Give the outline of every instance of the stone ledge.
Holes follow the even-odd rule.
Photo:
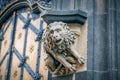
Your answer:
[[[45,11],[45,15],[44,13],[42,17],[43,17],[43,18],[48,24],[53,22],[56,21],[62,21],[66,23],[73,23],[84,24],[86,19],[87,19],[87,13],[81,10],[75,10],[61,11],[55,11],[51,10],[46,12]]]

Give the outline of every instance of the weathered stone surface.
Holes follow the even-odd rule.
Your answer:
[[[76,43],[75,41],[76,37],[74,32],[72,31],[71,30],[67,24],[62,22],[55,22],[50,24],[49,24],[46,29],[43,35],[43,43],[45,44],[43,44],[45,51],[46,55],[45,59],[46,65],[51,73],[55,75],[67,75],[72,73],[76,71],[77,69],[78,62],[81,66],[82,65],[84,64],[84,60],[85,60],[77,50],[75,49],[74,44]],[[77,33],[76,34],[77,36]]]

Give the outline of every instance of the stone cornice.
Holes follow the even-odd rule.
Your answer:
[[[56,21],[62,21],[66,23],[73,23],[84,24],[86,19],[87,19],[87,13],[81,10],[75,10],[61,11],[56,11],[50,10],[44,13],[46,14],[43,14],[43,18],[48,24],[53,22]]]

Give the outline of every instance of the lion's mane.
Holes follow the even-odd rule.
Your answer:
[[[56,22],[49,24],[43,34],[43,42],[45,47],[46,45],[46,47],[51,49],[56,48],[58,49],[56,50],[60,50],[69,49],[72,44],[74,44],[75,39],[75,35],[74,32],[72,32],[68,25],[66,23],[60,22]],[[57,44],[57,47],[55,42],[53,42],[52,37],[51,35],[50,37],[50,29],[54,26],[55,26],[59,25],[65,30],[65,33],[62,34],[63,42],[58,46]]]

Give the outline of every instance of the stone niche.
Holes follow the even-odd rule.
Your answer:
[[[83,72],[87,70],[87,26],[88,26],[87,22],[88,24],[87,19],[87,13],[85,11],[81,10],[79,4],[80,6],[80,0],[70,0],[68,3],[68,0],[63,0],[65,1],[61,0],[57,1],[56,0],[52,0],[52,9],[45,12],[42,16],[42,17],[47,24],[48,25],[55,22],[62,22],[66,23],[71,30],[72,31],[74,32],[77,38],[75,40],[75,44],[72,46],[75,46],[71,48],[73,48],[71,51],[73,56],[72,57],[76,58],[78,61],[75,61],[78,63],[75,63],[75,66],[77,66],[75,70],[75,72]],[[73,57],[76,56],[76,54],[74,55],[73,53],[77,53],[77,55],[79,55],[83,57],[85,59],[84,64],[79,65],[79,64],[80,63],[78,59],[79,58]],[[62,75],[57,74],[59,75],[56,75],[53,73],[53,76],[60,76]],[[70,74],[63,74],[62,76],[68,75]],[[72,62],[68,61],[68,62],[72,64]],[[67,65],[63,63],[63,66]],[[67,70],[66,66],[64,70]],[[57,60],[59,61],[57,62],[63,62],[61,61]],[[66,52],[68,51],[69,54],[69,50],[66,51]],[[57,26],[61,27],[58,25],[57,25]],[[69,70],[71,69],[69,68],[68,68]],[[68,4],[70,5],[65,5]],[[66,59],[65,56],[64,58]],[[52,71],[54,72],[55,70]],[[56,59],[58,59],[57,57]],[[74,51],[75,50],[77,51]]]
[[[77,24],[68,24],[68,27],[69,25],[72,30],[73,32],[74,30],[74,34],[75,33],[77,37],[74,45],[77,50],[80,54],[82,56],[85,58],[85,63],[84,64],[80,66],[78,62],[77,72],[80,72],[88,70],[87,69],[87,26],[88,28],[87,20],[83,25]]]
[[[57,67],[56,69],[52,68],[55,66],[51,65],[50,59],[49,57],[53,58],[55,54],[56,57],[57,53],[64,53],[65,52],[60,51],[62,52],[59,52],[59,51],[58,48],[56,48],[57,46],[55,45],[56,47],[54,47],[53,46],[52,50],[50,46],[50,52],[49,49],[45,49],[46,53],[51,55],[47,57],[46,57],[45,61],[49,71],[53,74],[54,78],[56,76],[60,76],[67,75],[77,72],[82,72],[87,70],[87,21],[85,21],[85,23],[81,25],[76,23],[64,23],[69,27],[71,31],[75,33],[76,38],[74,42],[75,42],[73,46],[74,47],[74,51],[75,50],[79,53],[77,54],[83,57],[85,61],[84,60],[84,64],[80,64],[77,60],[77,63],[75,63],[76,67],[76,70],[73,72],[69,71],[68,67],[67,69],[66,66],[64,64],[63,65],[61,60],[59,61],[58,57],[53,59],[56,59],[52,61],[52,65],[53,64],[58,61],[59,62],[64,66],[60,68]],[[50,31],[51,31],[51,29],[53,29],[51,26],[55,27],[58,26],[58,28],[61,26],[57,25],[48,25],[48,27],[50,26],[50,29],[48,31],[48,32],[46,31],[44,32],[43,37],[47,35],[47,33],[49,34],[51,35],[53,33],[48,33]],[[48,43],[49,45],[49,41],[46,39],[50,39],[48,38],[44,38],[43,42],[43,46],[45,43],[45,46],[49,46]],[[64,70],[68,69],[68,73],[65,72],[67,71],[63,72],[63,74],[59,74],[59,70],[63,70],[66,69]],[[58,73],[54,73],[57,69]],[[58,51],[55,52],[56,49],[58,50]],[[63,43],[65,42],[61,43],[61,44],[65,44]],[[66,57],[61,56],[64,58]],[[51,23],[54,24],[54,23],[55,22]],[[49,47],[44,47],[47,48]],[[54,40],[53,43],[54,44]],[[52,53],[53,51],[53,55]],[[48,58],[48,62],[47,60]],[[50,66],[49,64],[50,62]],[[67,54],[67,51],[66,52]]]

